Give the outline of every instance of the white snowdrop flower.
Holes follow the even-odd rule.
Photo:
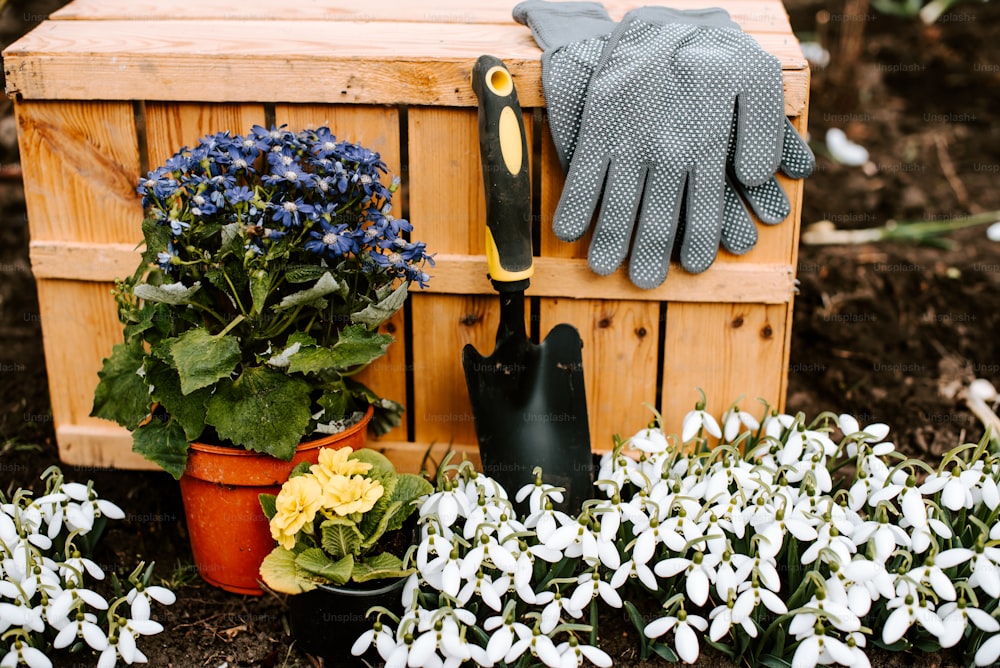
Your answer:
[[[556,648],[562,657],[560,667],[582,666],[585,660],[600,668],[610,668],[613,664],[612,660],[608,654],[597,647],[580,643],[576,636],[571,635],[568,641],[559,644]]]
[[[971,509],[975,502],[972,490],[977,487],[982,476],[981,472],[973,469],[959,470],[952,470],[946,473],[934,473],[928,476],[924,483],[919,487],[919,491],[926,497],[940,492],[941,504],[950,510],[956,512],[961,509]]]
[[[700,652],[698,635],[708,629],[708,623],[704,618],[697,615],[689,614],[682,608],[675,616],[665,616],[657,619],[647,624],[643,631],[648,638],[658,638],[673,628],[674,634],[674,645],[678,656],[683,661],[690,664],[696,661]]]
[[[152,600],[164,605],[172,605],[176,600],[176,595],[170,590],[164,587],[156,585],[145,586],[140,583],[131,589],[126,595],[126,602],[131,606],[131,619],[146,620],[150,619],[151,606],[150,601]]]
[[[849,666],[857,666],[853,663],[854,654],[848,644],[832,635],[810,635],[801,641],[792,658],[791,665],[797,668],[813,668],[817,665],[824,665],[839,664]]]
[[[981,589],[994,599],[1000,598],[1000,547],[986,546],[981,537],[976,545],[976,550],[972,557],[972,573],[967,581],[969,585]],[[1000,527],[1000,522],[993,527]]]
[[[726,604],[717,606],[710,612],[709,617],[711,624],[709,631],[709,636],[712,641],[717,642],[729,632],[733,625],[739,625],[745,633],[751,637],[757,637],[757,628],[749,612],[743,609],[735,610],[735,599],[729,599]]]
[[[501,596],[506,593],[509,582],[509,577],[503,576],[493,579],[479,570],[473,577],[468,579],[466,583],[458,593],[457,600],[464,606],[471,600],[474,594],[488,607],[499,612],[502,608]]]
[[[55,492],[36,498],[33,503],[40,511],[47,524],[47,529],[46,533],[47,537],[54,540],[63,528],[64,518],[64,508],[68,499],[66,494],[59,492]]]
[[[396,646],[396,642],[391,631],[381,620],[377,619],[371,628],[361,634],[352,646],[351,651],[352,655],[357,656],[363,655],[373,644],[383,660],[389,657]]]
[[[757,430],[760,426],[759,422],[753,415],[734,406],[723,414],[722,419],[723,425],[722,429],[725,441],[730,442],[735,441],[742,429],[745,428],[751,431]]]
[[[654,571],[658,576],[668,578],[682,573],[685,581],[685,590],[689,599],[700,606],[705,604],[708,598],[710,588],[716,577],[715,570],[723,555],[696,551],[690,559],[682,557],[672,557],[661,561],[654,566]]]
[[[562,490],[550,484],[543,482],[541,476],[537,475],[534,482],[524,486],[519,490],[515,496],[515,500],[519,503],[524,502],[527,498],[528,504],[529,514],[537,512],[543,509],[546,499],[550,499],[558,503],[563,501],[564,496]]]
[[[800,560],[801,564],[811,564],[819,559],[829,563],[834,556],[842,564],[850,561],[856,551],[856,547],[850,537],[842,535],[840,531],[832,522],[828,521],[819,527],[815,541],[801,554]]]
[[[682,424],[682,432],[681,439],[683,443],[687,443],[703,431],[716,438],[722,438],[722,433],[721,428],[715,418],[704,410],[704,405],[700,403],[701,407],[687,413],[683,419]]]
[[[1000,623],[988,613],[978,608],[969,606],[963,598],[956,602],[948,602],[942,605],[937,611],[938,616],[941,617],[944,628],[943,634],[938,638],[942,647],[947,648],[957,645],[970,625],[982,631],[989,633],[995,633],[1000,632]]]
[[[453,597],[457,597],[462,583],[461,571],[463,567],[468,568],[473,567],[473,561],[463,562],[459,545],[456,540],[452,546],[451,550],[438,556],[429,562],[422,574],[426,582],[436,589],[444,592]],[[474,570],[478,568],[476,564]]]
[[[14,603],[0,602],[0,628],[19,627],[41,634],[45,629],[45,623],[43,619],[41,606],[32,606],[25,604],[20,600]]]
[[[524,526],[528,529],[533,529],[541,543],[547,543],[555,532],[560,528],[569,525],[575,525],[576,521],[565,513],[555,508],[550,500],[544,507],[530,514],[524,521]]]
[[[567,523],[552,533],[546,541],[547,547],[561,552],[568,557],[582,557],[587,564],[594,566],[600,563],[611,569],[617,569],[621,563],[619,554],[613,540],[601,535],[600,531],[594,531],[591,525],[589,514],[585,513],[575,522]]]
[[[955,548],[944,551],[937,555],[929,555],[922,565],[913,568],[903,576],[931,587],[938,597],[947,601],[953,601],[956,597],[956,592],[950,577],[944,573],[943,569],[955,566],[971,559],[974,555],[973,551],[963,548]]]
[[[867,520],[856,526],[851,538],[857,546],[870,545],[872,552],[872,558],[876,561],[883,563],[887,561],[897,547],[909,548],[911,544],[910,536],[897,525],[888,521],[887,517],[881,516],[878,521],[872,520]]]
[[[78,612],[59,632],[53,642],[53,647],[58,649],[67,647],[78,638],[83,639],[85,643],[95,651],[104,651],[107,647],[107,638],[102,628],[96,624],[97,618],[95,614]]]
[[[25,644],[20,639],[16,639],[6,655],[0,661],[0,665],[4,668],[13,668],[20,665],[26,665],[30,668],[52,668],[52,662],[38,649]]]
[[[441,527],[450,528],[460,516],[467,517],[470,510],[470,506],[468,497],[455,481],[446,481],[441,485],[445,488],[428,496],[421,504],[418,511],[420,517],[424,517],[432,514],[436,516]]]
[[[648,428],[639,431],[629,439],[628,445],[633,448],[649,454],[662,454],[667,452],[670,448],[670,444],[667,438],[659,428]]]
[[[784,602],[772,591],[766,588],[760,587],[756,580],[744,581],[737,589],[738,594],[734,603],[734,615],[741,617],[745,615],[749,617],[758,606],[763,605],[769,610],[777,614],[784,614],[788,611]]]
[[[794,505],[784,494],[780,494],[774,499],[775,503],[755,507],[749,523],[768,545],[768,551],[776,553],[781,549],[785,535],[790,534],[796,539],[803,543],[808,543],[817,539],[818,533],[815,527],[817,520],[807,517],[801,505]],[[777,503],[781,499],[781,504]]]
[[[577,578],[578,585],[571,596],[570,601],[571,607],[582,611],[594,598],[599,597],[607,604],[616,608],[622,607],[623,603],[619,594],[610,584],[602,579],[599,570],[595,569],[581,574]]]
[[[855,615],[862,616],[868,613],[872,602],[881,598],[892,599],[895,595],[894,579],[885,568],[883,563],[860,558],[856,558],[850,562],[839,566],[828,582],[827,586],[833,588],[834,580],[841,587],[846,597],[848,607]]]
[[[522,655],[529,652],[550,668],[560,668],[562,656],[549,636],[541,633],[539,629],[530,630],[522,625],[515,629],[518,637],[502,660],[509,664]]]
[[[974,659],[976,666],[988,666],[996,663],[1000,658],[1000,634],[995,634],[989,638],[980,646],[975,655]]]
[[[944,626],[940,617],[935,613],[933,604],[924,597],[908,593],[887,602],[887,608],[892,610],[883,627],[883,642],[890,645],[901,639],[913,624],[917,624],[939,639],[944,633]]]
[[[722,553],[720,561],[716,569],[715,589],[719,597],[724,600],[728,600],[730,594],[735,595],[741,586],[752,573],[754,560],[747,556],[727,550]]]
[[[873,423],[862,428],[856,418],[848,414],[841,414],[838,419],[838,423],[845,438],[852,438],[857,441],[868,443],[875,443],[883,441],[887,437],[890,430],[889,426],[883,423]]]
[[[795,424],[796,418],[792,415],[772,413],[763,418],[763,430],[765,435],[773,439],[780,439],[784,432],[789,429]]]
[[[844,632],[852,632],[861,630],[861,620],[848,606],[846,597],[841,590],[839,600],[830,595],[838,592],[834,590],[819,590],[802,608],[806,611],[796,614],[792,619],[788,628],[789,633],[798,637],[812,634],[813,629],[819,621],[827,621],[834,627]]]
[[[430,561],[436,557],[450,553],[452,549],[451,539],[442,534],[436,524],[436,516],[427,516],[432,519],[422,525],[421,540],[418,546],[415,560],[418,571],[425,572]]]
[[[629,578],[635,577],[645,586],[654,592],[658,587],[658,583],[653,572],[646,563],[638,561],[633,557],[624,562],[615,570],[610,580],[610,585],[616,589],[620,589]]]
[[[571,596],[564,596],[558,590],[554,591],[544,591],[537,594],[535,604],[544,606],[540,612],[539,629],[543,634],[550,634],[563,620],[563,612],[570,617],[578,619],[583,615],[583,608],[575,606]]]
[[[408,665],[415,667],[439,665],[440,661],[435,659],[435,654],[439,653],[449,664],[458,665],[473,658],[473,646],[464,639],[459,622],[475,624],[475,615],[471,616],[471,620],[464,610],[449,610],[441,614],[427,615],[420,619],[418,628],[421,633],[415,637],[409,650]]]
[[[483,628],[491,634],[486,649],[486,656],[491,665],[504,660],[513,661],[520,657],[520,653],[515,655],[511,651],[517,639],[532,636],[532,630],[524,624],[513,619],[513,614],[488,617],[484,620]],[[527,650],[527,644],[523,649]]]

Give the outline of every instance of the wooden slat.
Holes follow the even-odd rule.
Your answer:
[[[263,105],[179,103],[149,103],[145,107],[148,160],[151,169],[161,165],[183,147],[194,147],[205,135],[228,131],[234,134],[246,134],[254,124],[263,124],[265,120]]]
[[[107,424],[104,420],[89,417],[103,359],[111,355],[113,345],[122,341],[121,327],[117,319],[115,302],[107,284],[41,279],[37,284],[44,349],[54,423],[57,429],[64,425]]]
[[[3,52],[8,94],[27,99],[131,99],[215,102],[269,101],[368,104],[398,103],[472,107],[478,103],[468,83],[475,58],[486,52],[501,57],[515,78],[523,107],[542,106],[539,51],[529,32],[519,25],[461,24],[424,24],[412,22],[352,22],[336,24],[336,39],[331,39],[331,24],[313,21],[282,22],[281,39],[276,39],[273,21],[163,21],[151,22],[129,21],[46,21]],[[786,114],[797,115],[806,102],[808,82],[801,50],[792,34],[764,33],[758,36],[762,46],[781,60],[784,68]],[[211,62],[211,76],[206,74],[205,62]]]
[[[650,410],[642,404],[655,405],[657,390],[657,348],[659,305],[655,302],[548,299],[540,315],[540,336],[543,340],[547,332],[562,321],[578,327],[583,343],[583,364],[592,447],[596,451],[607,451],[613,448],[612,435],[617,433],[627,438],[650,419]]]
[[[631,284],[623,270],[607,277],[598,277],[591,272],[584,258],[537,257],[534,262],[535,274],[527,292],[529,296],[657,301],[760,303],[787,303],[794,292],[793,266],[789,264],[718,262],[701,274],[689,274],[678,265],[671,265],[669,276],[663,285],[651,290],[642,290]],[[139,254],[131,244],[99,244],[37,241],[30,244],[32,270],[37,277],[109,282],[131,274],[137,266]],[[438,254],[429,287],[422,290],[414,287],[414,292],[432,294],[494,294],[488,278],[485,259],[480,255]]]
[[[33,239],[81,241],[101,243],[131,242],[135,240],[134,223],[142,217],[140,201],[134,190],[139,177],[139,161],[132,105],[125,103],[22,102],[15,106],[26,203]]]
[[[357,3],[346,3],[341,0],[320,0],[308,3],[290,3],[276,12],[272,0],[178,0],[168,3],[157,0],[135,0],[125,3],[115,0],[77,0],[50,15],[55,20],[221,20],[239,21],[266,19],[276,21],[304,20],[325,21],[401,21],[468,24],[475,23],[511,23],[514,0],[481,0],[456,7],[456,3],[445,0],[415,2],[404,0],[384,0],[362,6]],[[765,0],[728,0],[717,5],[725,7],[745,31],[790,32],[787,16],[780,2]],[[624,13],[638,4],[634,1],[610,0],[603,3],[614,21],[620,20]],[[674,0],[669,4],[676,9],[699,9],[705,7],[704,0]]]
[[[670,303],[667,308],[664,358],[662,415],[670,431],[679,431],[683,416],[694,407],[699,398],[698,387],[705,391],[707,402],[707,410],[718,417],[738,398],[742,407],[755,415],[761,415],[761,406],[757,398],[766,399],[776,409],[784,406],[784,383],[782,369],[787,366],[786,331],[789,309],[784,305]]]

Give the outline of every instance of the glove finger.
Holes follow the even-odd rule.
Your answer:
[[[526,0],[513,7],[512,14],[514,20],[530,28],[537,45],[544,50],[550,49],[593,37],[610,33],[614,28],[615,24],[603,6],[597,2],[549,2],[545,0]]]
[[[590,268],[597,274],[607,275],[617,270],[627,255],[639,205],[646,173],[645,167],[630,161],[620,161],[611,165],[597,223],[588,256]]]
[[[548,123],[555,150],[565,174],[575,151],[586,101],[588,88],[596,65],[607,41],[607,35],[573,43],[544,53],[541,59],[543,88],[545,96]]]
[[[766,224],[772,225],[780,223],[790,214],[791,207],[788,197],[776,178],[773,177],[758,186],[746,186],[737,179],[731,180],[731,184],[748,204],[760,221]]]
[[[784,114],[784,100],[780,60],[765,52],[747,35],[752,44],[743,48],[741,55],[747,64],[744,70],[747,76],[737,97],[736,114],[736,132],[733,162],[737,178],[746,185],[759,185],[774,175],[780,163],[786,118]]]
[[[575,241],[582,237],[589,227],[601,193],[601,189],[609,168],[610,160],[599,148],[590,146],[590,150],[582,151],[571,164],[553,219],[553,231],[558,238],[564,241]]]
[[[662,284],[668,273],[670,258],[680,221],[680,212],[686,175],[665,169],[656,169],[649,174],[643,194],[636,235],[629,264],[629,275],[632,283],[641,289],[652,289]]]
[[[685,225],[680,258],[682,266],[691,273],[698,273],[705,270],[713,263],[719,248],[724,207],[724,188],[725,184],[724,153],[720,157],[718,169],[701,169],[691,173],[687,181]]]
[[[786,116],[784,131],[784,141],[782,148],[780,170],[790,178],[803,179],[811,175],[815,168],[816,162],[815,157],[808,144],[799,134]]]
[[[731,253],[738,255],[744,254],[754,247],[758,239],[757,227],[749,214],[744,203],[728,179],[727,178],[724,195],[724,206],[721,235],[721,246]]]

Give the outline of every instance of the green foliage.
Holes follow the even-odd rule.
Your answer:
[[[245,137],[222,133],[206,138],[193,149],[184,148],[138,183],[144,209],[142,260],[131,277],[117,281],[114,294],[124,337],[103,363],[91,415],[117,422],[135,433],[134,449],[179,476],[177,435],[191,441],[198,438],[290,459],[298,442],[358,419],[371,406],[376,412],[370,426],[378,435],[400,423],[401,405],[377,395],[353,377],[385,352],[392,339],[377,328],[404,305],[410,283],[426,284],[425,263],[433,263],[422,243],[406,240],[413,226],[388,214],[398,182],[382,183],[386,168],[377,155],[358,145],[336,140],[326,127],[292,134],[283,128],[255,128]],[[164,425],[139,428],[155,411],[171,418]],[[268,155],[288,156],[276,172],[268,163]]]

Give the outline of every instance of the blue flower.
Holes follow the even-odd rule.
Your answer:
[[[172,234],[176,237],[182,234],[184,230],[190,228],[190,222],[180,220],[174,217],[170,217],[167,221],[170,226]]]
[[[174,257],[178,255],[174,247],[172,241],[168,241],[167,247],[165,251],[162,251],[157,254],[157,263],[160,269],[168,273],[172,267],[171,260]]]
[[[292,226],[297,227],[301,225],[300,215],[307,215],[312,214],[314,210],[312,205],[306,204],[301,197],[294,200],[288,200],[275,204],[270,205],[275,209],[271,220],[278,221],[286,227]]]
[[[305,243],[306,250],[333,258],[340,257],[357,251],[356,240],[346,224],[332,225],[323,220],[319,220],[321,229],[310,231],[310,240]]]
[[[236,205],[240,203],[253,201],[254,196],[254,191],[246,186],[238,186],[236,187],[227,189],[224,194],[226,198],[231,205]]]

